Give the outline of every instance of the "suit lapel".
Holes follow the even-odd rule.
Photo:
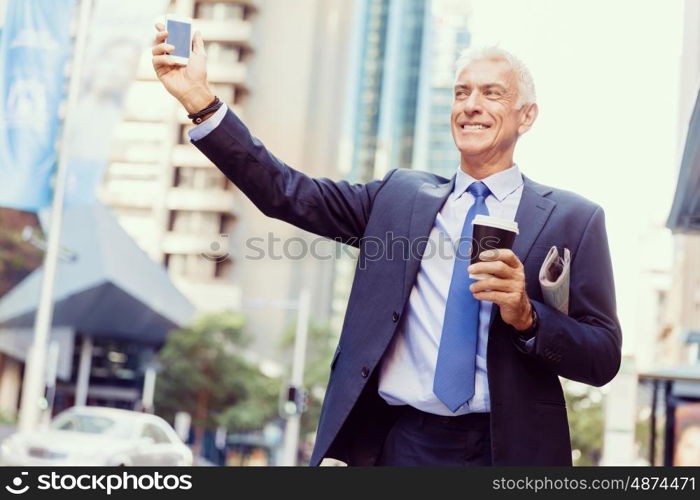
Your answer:
[[[544,227],[556,203],[545,196],[551,192],[551,189],[545,187],[535,183],[523,175],[524,181],[524,186],[521,200],[516,214],[515,221],[519,224],[520,233],[515,240],[513,250],[522,262],[526,259],[532,246]]]
[[[551,192],[551,189],[532,181],[523,174],[524,184],[522,195],[515,219],[519,226],[520,234],[516,237],[513,248],[513,252],[517,255],[521,262],[525,261],[532,247],[545,225],[550,216],[552,211],[557,204],[553,201],[545,196]],[[491,325],[492,323],[499,307],[493,307],[491,317]]]
[[[405,267],[403,303],[407,300],[416,278],[429,235],[434,225],[435,218],[454,188],[455,176],[449,182],[437,185],[425,182],[418,190],[414,200],[409,232],[409,242],[410,248],[409,257]]]

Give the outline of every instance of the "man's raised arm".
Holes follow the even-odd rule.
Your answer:
[[[368,221],[373,201],[384,181],[374,181],[364,185],[333,181],[323,178],[313,178],[293,169],[278,159],[253,137],[239,118],[229,110],[223,108],[216,112],[204,115],[200,123],[190,134],[194,144],[266,215],[283,220],[310,232],[358,246]],[[156,24],[157,33],[152,51],[154,71],[168,92],[176,98],[190,114],[195,114],[207,108],[215,98],[208,85],[205,53],[201,33],[195,32],[192,51],[187,67],[174,64],[169,55],[175,48],[165,42],[168,35],[163,24]]]

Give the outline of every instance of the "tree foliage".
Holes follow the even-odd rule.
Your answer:
[[[256,366],[244,357],[244,348],[248,342],[242,331],[244,320],[242,316],[230,313],[201,316],[190,326],[171,332],[158,358],[162,367],[157,383],[155,402],[157,413],[171,420],[176,412],[183,411],[192,414],[198,442],[205,429],[211,429],[221,426],[236,432],[259,429],[275,415],[279,382],[262,374]]]
[[[22,238],[22,230],[26,227],[30,227],[37,231],[37,238],[43,239],[36,214],[0,207],[0,296],[2,296],[20,282],[29,274],[40,266],[43,256],[43,252]]]
[[[572,448],[575,454],[574,465],[583,466],[598,465],[602,454],[604,435],[604,416],[601,391],[597,388],[565,380],[564,389],[567,406]]]

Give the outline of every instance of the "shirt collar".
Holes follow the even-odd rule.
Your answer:
[[[497,200],[501,202],[520,187],[524,181],[521,173],[517,164],[513,164],[510,168],[496,173],[486,178],[480,180],[486,185]],[[463,195],[468,187],[477,180],[465,172],[459,167],[456,176],[455,186],[453,192],[456,200]]]

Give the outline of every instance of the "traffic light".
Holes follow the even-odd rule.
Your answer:
[[[285,419],[296,415],[300,415],[306,411],[308,407],[308,390],[303,388],[299,388],[288,383],[283,389],[280,400],[279,411],[281,417]]]

